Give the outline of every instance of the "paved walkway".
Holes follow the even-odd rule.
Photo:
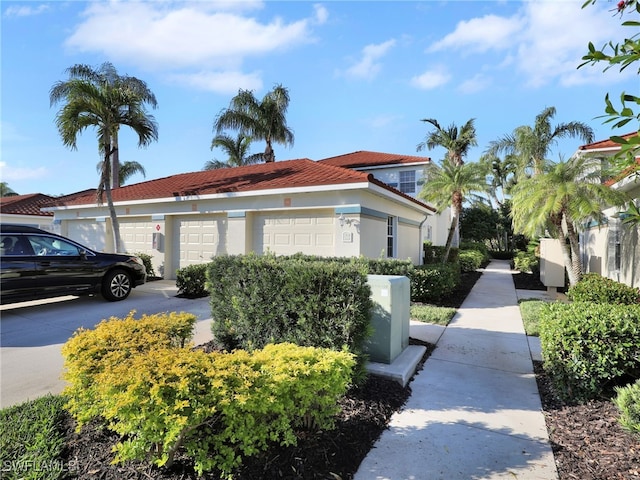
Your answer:
[[[412,394],[404,408],[393,417],[390,425],[362,463],[354,480],[452,480],[485,479],[553,480],[558,478],[535,379],[528,340],[525,334],[508,261],[492,261],[486,269],[449,325],[438,334],[437,347],[410,384]],[[434,330],[411,323],[411,337],[433,336]]]

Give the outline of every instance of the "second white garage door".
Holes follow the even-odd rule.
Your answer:
[[[174,263],[175,269],[183,268],[189,265],[207,263],[213,256],[226,254],[226,216],[213,216],[201,217],[177,217],[174,221],[174,229],[173,242],[175,259]]]
[[[291,255],[299,252],[310,255],[327,256],[333,256],[335,251],[334,242],[334,217],[332,213],[316,212],[297,213],[289,212],[281,214],[263,214],[254,216],[253,229],[253,248],[256,253],[272,252],[278,255]]]

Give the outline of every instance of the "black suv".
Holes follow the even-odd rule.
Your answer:
[[[147,274],[143,263],[138,257],[131,255],[96,252],[65,237],[30,226],[9,224],[0,224],[0,304],[67,295],[76,295],[100,293],[106,300],[113,301],[125,300],[135,286],[145,283]]]

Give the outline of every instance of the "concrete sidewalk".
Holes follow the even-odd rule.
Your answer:
[[[436,329],[411,323],[411,336],[435,343],[437,347],[410,384],[412,394],[404,408],[393,417],[390,425],[361,464],[355,480],[439,480],[494,479],[553,480],[558,478],[534,374],[529,344],[522,322],[508,261],[491,261],[447,328]]]

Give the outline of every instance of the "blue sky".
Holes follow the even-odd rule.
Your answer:
[[[578,67],[590,41],[599,47],[611,40],[620,41],[626,32],[612,12],[616,2],[598,0],[596,5],[581,9],[583,0],[541,1],[336,1],[318,2],[296,1],[119,1],[1,1],[2,28],[0,178],[18,193],[66,194],[97,186],[96,164],[100,161],[95,130],[86,130],[79,138],[76,152],[63,146],[53,120],[59,107],[49,106],[49,90],[56,81],[67,79],[66,68],[81,63],[96,67],[108,60],[120,72],[144,80],[157,97],[158,108],[151,111],[159,125],[159,140],[143,150],[137,147],[137,138],[124,128],[120,137],[121,161],[134,160],[144,165],[148,180],[201,169],[208,159],[226,160],[222,151],[210,149],[213,121],[240,88],[252,90],[259,99],[277,83],[290,89],[288,123],[296,136],[293,148],[275,145],[276,160],[307,158],[315,160],[361,150],[428,156],[439,161],[445,153],[441,149],[416,153],[416,147],[432,129],[422,118],[436,118],[443,127],[475,118],[479,146],[471,151],[466,161],[477,160],[490,143],[521,125],[532,125],[537,114],[550,105],[558,109],[553,124],[578,120],[592,126],[598,141],[615,133],[597,117],[603,114],[605,93],[617,98],[622,91],[637,92],[640,82],[632,70],[622,74],[615,68],[603,73],[603,65]],[[569,158],[582,142],[574,140],[560,143],[551,158]],[[264,144],[255,142],[251,152],[262,152]],[[138,175],[128,183],[145,180]]]

